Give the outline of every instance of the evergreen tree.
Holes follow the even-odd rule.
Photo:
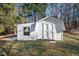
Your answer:
[[[36,3],[33,4],[33,3],[28,4],[30,3],[25,3],[24,5],[23,3],[22,10],[22,14],[23,16],[27,16],[27,15],[32,13],[33,19],[35,23],[36,21],[36,14],[42,15],[41,19],[42,18],[43,18],[45,12],[46,4],[38,3],[40,4]]]
[[[7,3],[3,4],[5,3],[1,3],[0,6],[0,33],[4,33],[2,32],[7,33],[15,32],[14,31],[14,25],[17,24],[17,20],[20,24],[22,21],[20,20],[22,20],[20,16],[16,16],[15,10],[16,11],[14,4]]]

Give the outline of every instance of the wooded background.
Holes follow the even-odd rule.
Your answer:
[[[45,4],[41,3],[21,3],[17,4],[19,3],[14,4],[10,3],[0,3],[0,34],[2,35],[3,34],[7,34],[14,33],[16,29],[16,24],[20,24],[30,22],[35,22],[47,16],[53,16],[53,17],[61,19],[63,21],[64,21],[65,26],[66,28],[66,32],[79,32],[79,4],[77,3],[49,3]]]

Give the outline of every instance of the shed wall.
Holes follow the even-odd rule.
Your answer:
[[[21,25],[17,25],[17,40],[36,40],[36,33],[34,31],[30,32],[30,36],[27,36],[23,34],[23,28],[28,26],[29,27],[31,28],[31,25],[25,24]]]

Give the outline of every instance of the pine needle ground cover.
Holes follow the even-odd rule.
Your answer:
[[[7,56],[5,55],[10,56],[70,56],[74,55],[72,56],[76,55],[75,56],[79,55],[79,35],[74,35],[66,33],[64,33],[64,41],[56,41],[56,43],[53,43],[49,41],[39,41],[41,40],[33,41],[6,41],[8,42],[4,41],[0,41],[0,56]]]

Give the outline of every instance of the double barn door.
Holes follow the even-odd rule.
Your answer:
[[[53,30],[53,24],[42,23],[42,37],[43,39],[47,39],[52,40],[53,38],[53,33],[54,35]]]

